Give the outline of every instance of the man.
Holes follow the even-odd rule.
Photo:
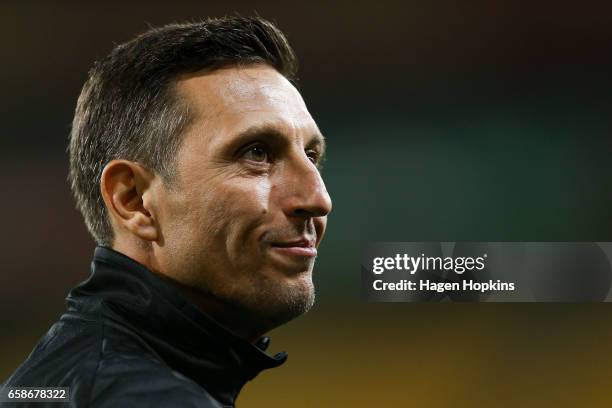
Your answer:
[[[70,183],[88,228],[97,243],[90,278],[69,293],[66,312],[5,384],[5,389],[51,386],[69,388],[72,407],[231,407],[242,386],[264,369],[281,365],[286,357],[283,352],[271,357],[264,352],[269,340],[261,335],[307,311],[315,301],[311,273],[332,204],[318,170],[326,143],[290,80],[295,76],[296,59],[282,32],[261,18],[230,17],[191,24],[171,25],[151,30],[114,49],[108,57],[94,66],[78,100],[70,141]]]

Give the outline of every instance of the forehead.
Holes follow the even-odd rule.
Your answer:
[[[177,82],[178,93],[186,100],[192,117],[197,127],[199,123],[206,127],[208,134],[220,133],[229,135],[250,127],[261,125],[272,125],[278,127],[280,131],[287,133],[319,133],[316,125],[309,113],[300,94],[290,82],[273,68],[263,64],[256,64],[247,66],[218,69],[211,72],[189,74],[181,77]]]

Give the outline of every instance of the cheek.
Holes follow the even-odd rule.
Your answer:
[[[193,190],[179,198],[173,200],[168,208],[166,220],[167,230],[164,234],[169,244],[180,252],[202,251],[231,258],[240,257],[252,239],[256,241],[256,228],[266,222],[269,206],[270,184],[266,178],[234,178],[225,180],[204,190]]]
[[[234,235],[240,235],[233,238],[243,240],[248,239],[248,233],[259,225],[264,222],[269,211],[270,184],[267,179],[239,179],[225,184],[220,192],[218,202],[220,206],[224,207],[223,214],[227,229],[227,237],[230,238]]]
[[[230,266],[230,271],[243,271],[258,267],[261,257],[260,238],[268,222],[270,212],[268,207],[270,187],[267,182],[250,179],[245,179],[223,184],[222,194],[218,194],[215,206],[218,207],[218,219],[215,223],[215,232],[214,245],[218,256],[223,257],[222,261],[226,266]]]
[[[265,180],[252,178],[235,178],[224,181],[209,189],[204,193],[192,196],[189,205],[189,213],[183,223],[185,228],[195,230],[195,238],[192,230],[185,235],[196,239],[203,245],[220,256],[225,255],[230,261],[241,255],[256,238],[256,228],[264,222],[265,216],[268,212],[269,190],[269,185]]]

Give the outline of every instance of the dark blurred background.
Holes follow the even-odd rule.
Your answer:
[[[449,0],[421,2],[222,2],[9,2],[0,2],[0,133],[0,183],[3,232],[0,236],[0,383],[14,370],[61,312],[68,288],[86,278],[94,246],[75,208],[67,184],[67,137],[76,99],[90,66],[117,45],[153,25],[238,13],[245,15],[256,13],[275,22],[288,36],[301,61],[300,90],[330,145],[324,176],[335,205],[315,271],[319,302],[309,314],[273,332],[272,351],[288,350],[289,362],[282,368],[261,374],[240,396],[238,406],[330,407],[491,405],[496,406],[608,406],[611,402],[609,386],[612,375],[612,306],[608,304],[368,304],[359,299],[359,262],[362,245],[369,241],[612,241],[610,209],[612,201],[612,74],[612,2],[529,2],[502,0],[463,3]]]

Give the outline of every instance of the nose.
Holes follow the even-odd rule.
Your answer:
[[[283,207],[284,211],[288,217],[307,218],[320,217],[325,216],[331,212],[332,206],[331,199],[318,169],[308,158],[304,156],[290,165],[284,175],[283,186]]]

